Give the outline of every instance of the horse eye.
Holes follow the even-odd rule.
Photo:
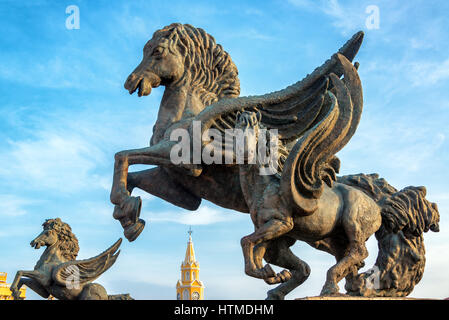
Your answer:
[[[153,50],[153,55],[158,56],[163,54],[164,50],[164,48],[159,46],[157,47]]]

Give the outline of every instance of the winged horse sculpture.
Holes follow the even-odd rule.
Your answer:
[[[172,24],[155,32],[144,48],[142,61],[125,81],[125,88],[132,94],[137,91],[139,97],[149,95],[152,89],[163,84],[165,88],[149,147],[122,151],[115,155],[113,182],[110,199],[115,206],[113,216],[123,225],[125,238],[133,242],[143,230],[145,223],[140,217],[142,202],[140,198],[132,196],[133,189],[138,188],[184,209],[196,210],[203,199],[225,208],[251,214],[256,227],[255,233],[242,239],[242,246],[245,259],[245,271],[248,275],[264,279],[268,283],[282,283],[268,294],[268,298],[282,299],[285,295],[307,279],[310,270],[307,264],[295,256],[288,248],[299,239],[317,248],[335,255],[338,263],[329,270],[322,294],[338,294],[338,282],[346,276],[348,292],[359,295],[408,295],[421,277],[424,266],[422,233],[428,230],[438,231],[439,214],[436,206],[424,199],[425,189],[413,189],[396,194],[397,190],[375,175],[337,177],[341,161],[334,155],[345,146],[354,134],[359,123],[363,106],[362,86],[358,73],[358,63],[352,63],[362,43],[364,32],[358,32],[326,62],[300,81],[282,90],[258,96],[239,97],[240,87],[237,68],[226,51],[205,31],[187,24]],[[213,129],[224,136],[241,124],[239,114],[254,111],[256,120],[247,122],[270,130],[277,130],[280,150],[279,167],[277,174],[263,180],[242,172],[232,140],[215,137],[211,140],[203,137]],[[379,241],[380,250],[377,265],[380,269],[380,285],[373,289],[368,285],[370,274],[356,274],[367,255],[364,243],[374,232]],[[185,161],[174,163],[172,154],[179,142],[172,135],[183,129],[192,144]],[[156,167],[138,172],[128,172],[129,167],[136,164],[156,165]],[[277,274],[261,263],[262,259],[287,269]],[[197,154],[213,149],[213,158],[221,161],[207,162]],[[199,134],[195,133],[198,122],[200,126]],[[347,217],[346,223],[341,222],[341,217]]]
[[[25,285],[44,298],[51,296],[61,300],[131,300],[129,294],[108,295],[104,287],[94,281],[114,264],[121,251],[117,251],[123,241],[120,239],[104,252],[92,258],[83,260],[76,260],[79,249],[78,242],[69,225],[57,218],[46,220],[43,225],[43,231],[29,244],[36,249],[46,246],[47,247],[32,271],[18,271],[10,288],[14,299],[20,299],[20,287]]]

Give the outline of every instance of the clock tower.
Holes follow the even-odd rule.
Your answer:
[[[176,286],[177,300],[204,300],[204,287],[203,283],[199,279],[199,272],[200,268],[198,263],[195,258],[195,254],[191,235],[192,233],[191,228],[188,233],[189,233],[189,239],[187,244],[187,248],[185,258],[181,265],[181,280],[178,280]]]

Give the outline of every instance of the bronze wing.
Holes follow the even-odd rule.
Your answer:
[[[257,108],[262,112],[262,124],[269,129],[278,129],[279,136],[283,140],[293,141],[303,135],[305,131],[313,127],[317,122],[318,115],[321,113],[327,92],[331,89],[329,75],[333,73],[339,77],[345,74],[346,70],[341,64],[342,57],[349,61],[353,60],[361,45],[364,36],[363,32],[358,32],[335,54],[321,66],[317,68],[302,80],[282,90],[263,95],[234,98],[226,98],[208,106],[196,116],[195,120],[202,121],[202,132],[212,128],[217,129],[223,133],[225,129],[233,129],[235,125],[235,118],[238,111]],[[362,104],[361,87],[348,88],[355,103]],[[360,114],[354,117],[354,122],[360,118]],[[358,85],[352,82],[349,86]],[[359,112],[361,114],[361,105]]]
[[[88,283],[92,282],[112,266],[115,262],[120,252],[121,251],[117,251],[121,244],[122,239],[120,238],[109,248],[100,254],[90,259],[69,261],[61,264],[54,269],[52,276],[55,282],[63,287],[68,283],[76,280],[81,286]]]
[[[279,137],[291,150],[284,164],[281,179],[281,192],[294,201],[300,213],[306,215],[314,212],[325,183],[331,186],[339,170],[339,160],[334,155],[347,144],[357,128],[363,108],[363,99],[361,83],[357,72],[358,64],[353,65],[352,62],[363,41],[364,32],[358,32],[335,54],[321,66],[317,68],[302,80],[282,90],[259,96],[253,96],[228,99],[223,99],[205,108],[195,119],[201,121],[202,133],[211,128],[219,130],[223,134],[226,129],[234,129],[237,112],[245,110],[258,109],[262,115],[261,123],[268,129],[277,129]],[[226,150],[234,150],[230,147]]]

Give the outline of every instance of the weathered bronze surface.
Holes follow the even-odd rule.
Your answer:
[[[111,200],[115,207],[113,216],[121,222],[126,238],[133,242],[143,230],[144,222],[140,217],[141,199],[130,195],[136,187],[185,209],[197,210],[203,198],[223,207],[250,214],[256,231],[242,240],[246,274],[263,279],[270,284],[281,283],[267,294],[269,299],[280,299],[306,280],[310,272],[309,266],[293,254],[289,249],[298,239],[334,255],[337,262],[328,272],[321,295],[334,295],[338,293],[338,282],[345,277],[348,294],[366,296],[407,296],[421,279],[425,265],[423,233],[429,230],[438,231],[439,215],[437,206],[425,199],[425,187],[410,187],[398,191],[376,175],[357,175],[337,177],[341,163],[335,154],[347,144],[355,132],[361,116],[363,104],[362,86],[357,71],[359,64],[352,62],[362,43],[364,33],[358,32],[330,59],[302,80],[282,90],[260,96],[238,97],[240,92],[237,69],[230,57],[204,30],[187,25],[173,24],[155,32],[145,46],[143,60],[125,81],[125,87],[131,94],[137,91],[139,96],[149,95],[152,88],[163,85],[165,89],[149,147],[116,153]],[[203,160],[195,161],[193,154],[187,163],[173,164],[170,154],[177,142],[169,139],[175,129],[186,129],[194,146],[196,141],[202,151],[214,142],[195,137],[194,122],[201,122],[201,134],[212,128],[224,134],[227,129],[276,129],[278,133],[277,173],[270,175],[260,175],[261,163],[237,164],[235,148],[228,149],[223,139],[218,158],[231,157],[235,162],[224,164],[206,164]],[[364,242],[374,233],[379,242],[379,255],[372,271],[357,274],[368,254]],[[128,167],[135,164],[157,165],[156,168],[128,174]],[[246,140],[246,147],[255,147],[258,143],[257,136]],[[274,273],[269,263],[286,269],[278,274]]]
[[[75,260],[79,250],[78,241],[75,235],[73,234],[69,225],[56,218],[57,219],[47,219],[43,225],[43,232],[31,241],[30,245],[36,249],[46,245],[45,250],[35,267],[33,271],[18,271],[10,288],[14,299],[20,299],[20,289],[22,285],[25,285],[44,298],[48,298],[50,295],[61,300],[131,300],[129,294],[112,295],[108,295],[104,287],[97,283],[91,283],[111,267],[115,262],[120,252],[121,251],[117,251],[121,244],[121,239],[104,252],[92,258],[84,260]]]

